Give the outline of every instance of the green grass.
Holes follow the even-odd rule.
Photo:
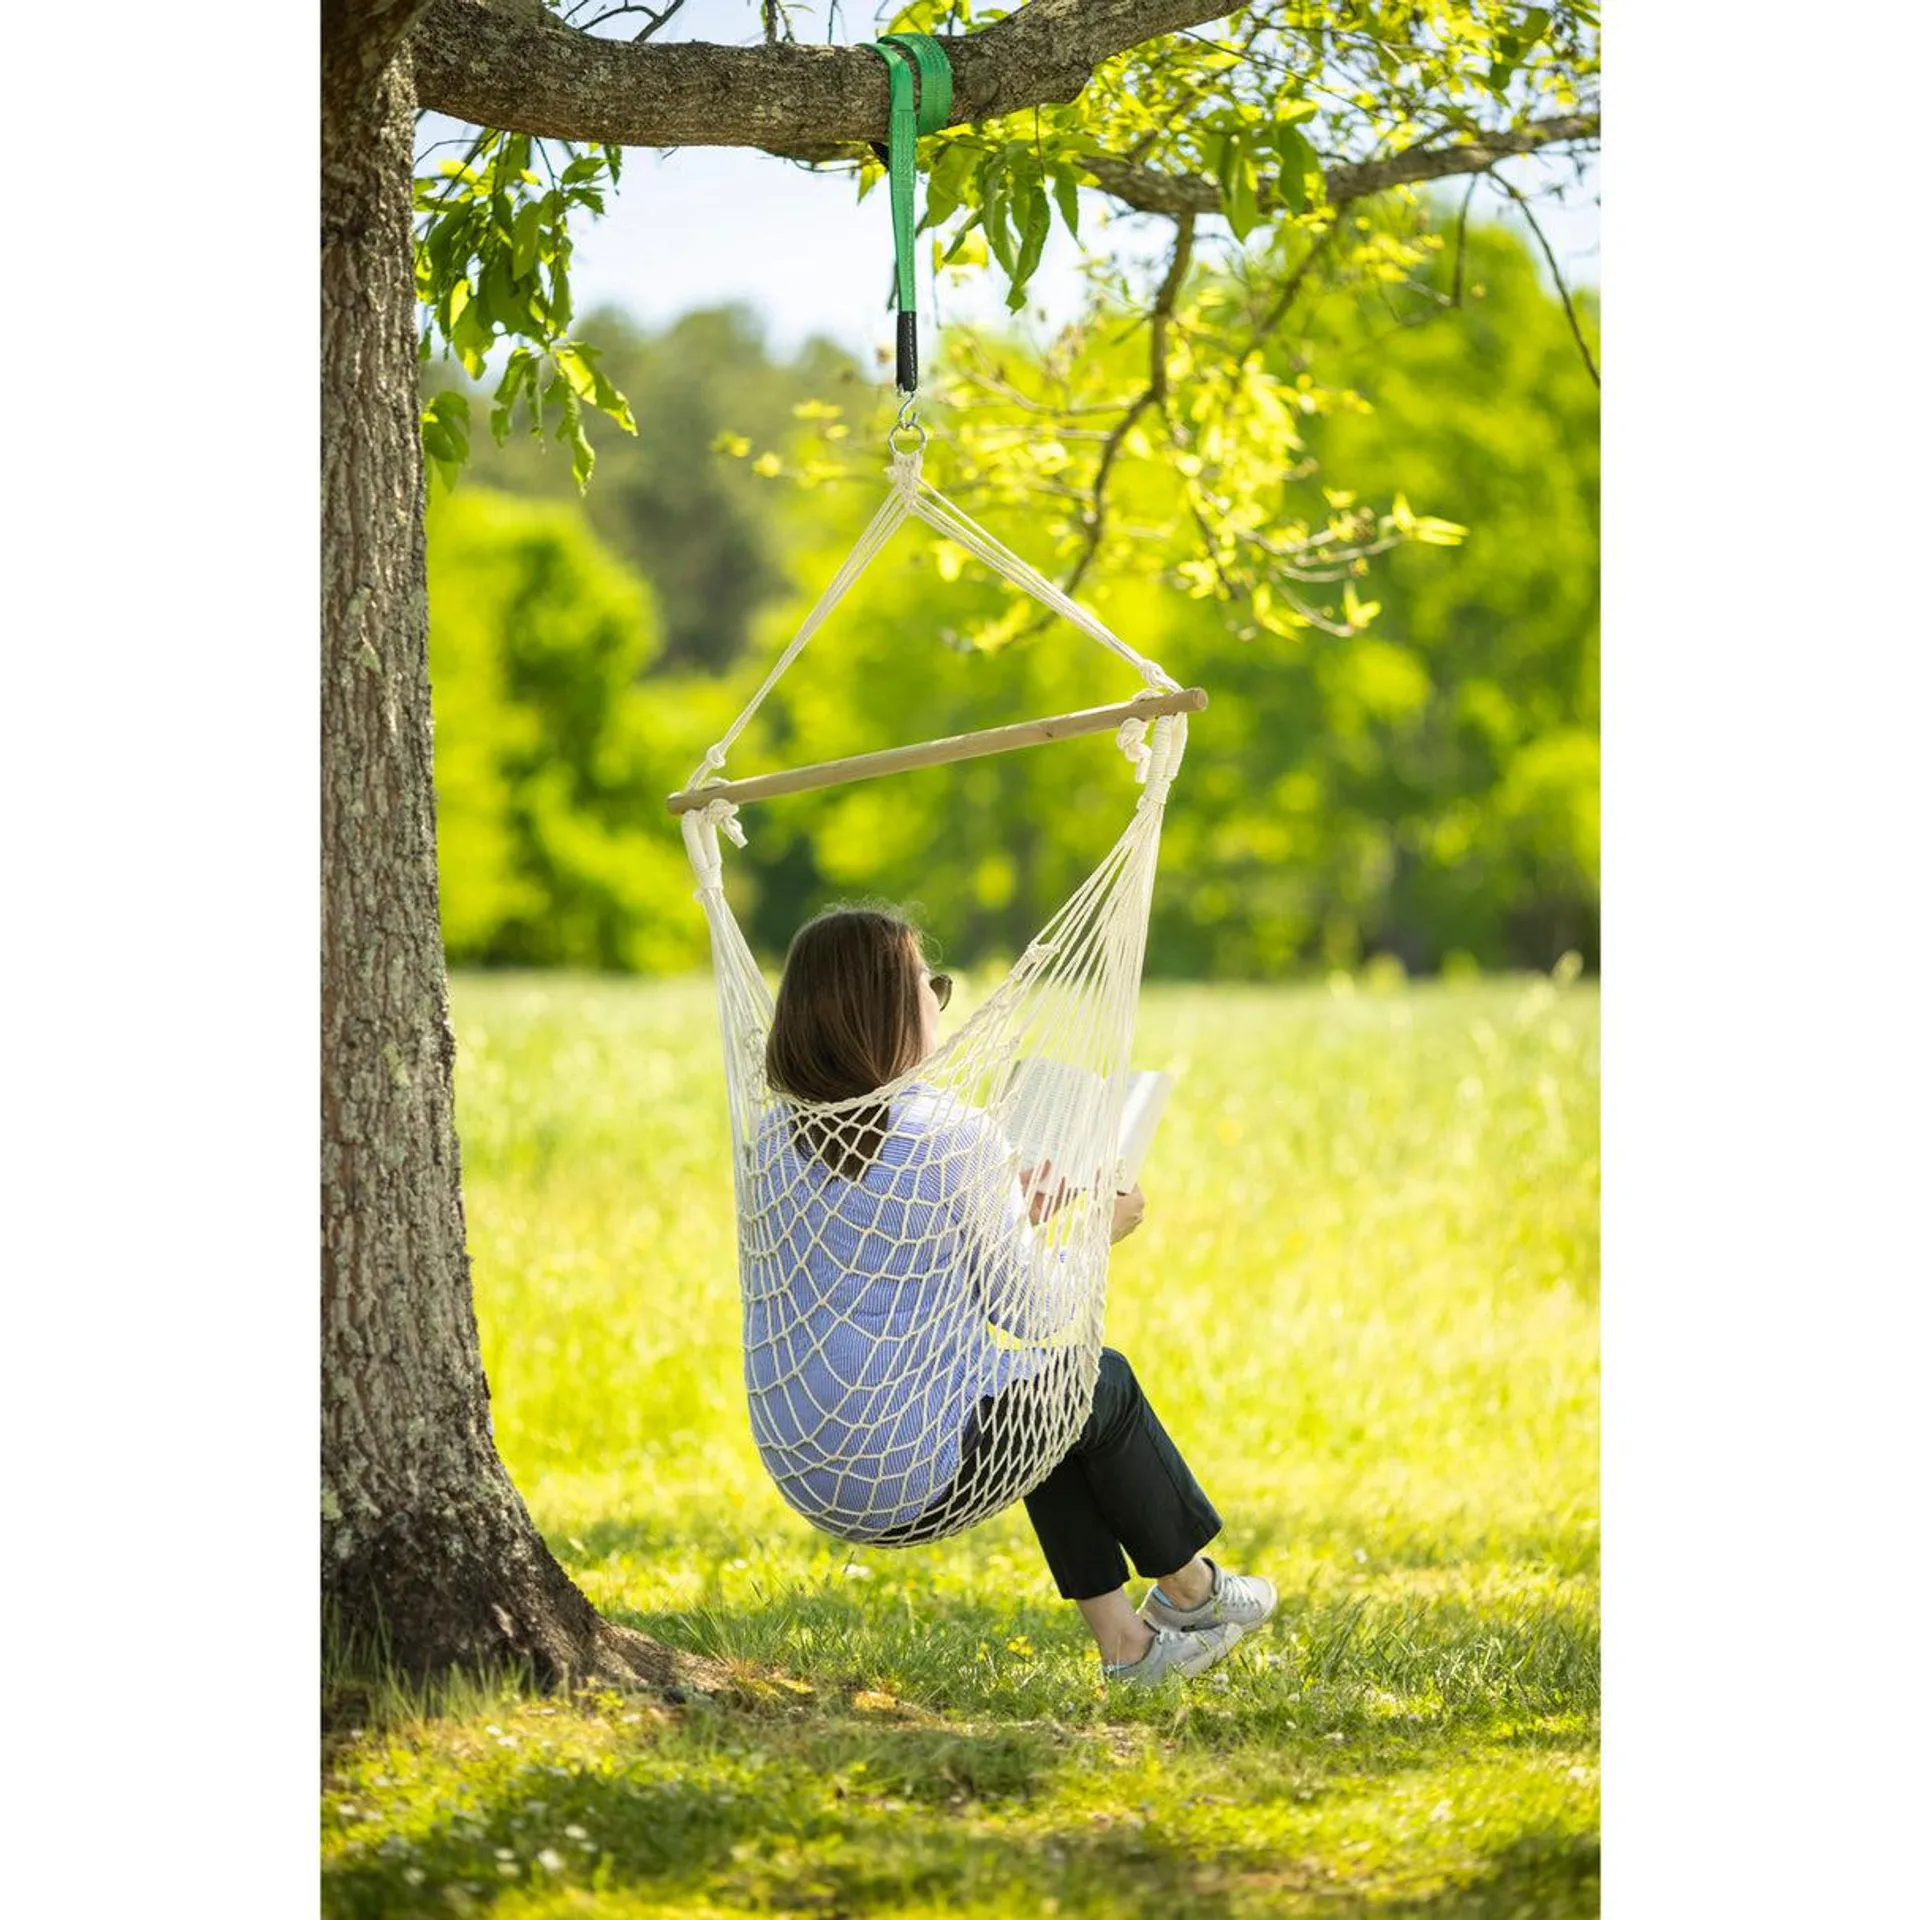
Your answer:
[[[953,1542],[894,1555],[835,1546],[786,1510],[757,1466],[744,1416],[718,1036],[705,985],[466,977],[457,982],[458,1102],[478,1308],[502,1451],[550,1543],[603,1611],[735,1666],[739,1699],[677,1708],[551,1700],[468,1684],[422,1702],[385,1689],[362,1729],[329,1749],[323,1840],[328,1913],[972,1915],[1589,1915],[1598,1911],[1598,1015],[1592,990],[1525,979],[1451,987],[1162,988],[1147,993],[1136,1058],[1183,1074],[1148,1170],[1148,1222],[1115,1255],[1108,1325],[1228,1521],[1221,1557],[1274,1578],[1283,1600],[1274,1626],[1184,1693],[1107,1698],[1076,1612],[1058,1600],[1019,1510]]]

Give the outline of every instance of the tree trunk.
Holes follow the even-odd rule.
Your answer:
[[[354,21],[328,37],[322,163],[323,692],[322,697],[323,994],[322,1145],[323,1247],[322,1592],[335,1625],[412,1675],[525,1662],[542,1683],[666,1684],[684,1664],[652,1640],[602,1620],[542,1543],[496,1452],[472,1302],[452,1108],[453,1041],[438,912],[425,578],[423,467],[417,428],[415,317],[410,245],[413,79],[387,9],[388,43],[371,57]]]

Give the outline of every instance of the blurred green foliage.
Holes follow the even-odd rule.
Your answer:
[[[641,424],[637,436],[601,435],[593,481],[581,495],[569,462],[539,438],[515,436],[502,445],[478,444],[471,451],[472,472],[485,485],[584,506],[584,520],[617,557],[642,575],[655,592],[661,627],[657,667],[692,666],[718,672],[736,662],[747,644],[755,614],[783,585],[777,512],[762,479],[747,463],[715,453],[727,435],[774,446],[794,425],[794,409],[810,400],[848,398],[861,388],[852,358],[827,342],[811,342],[790,362],[769,355],[759,319],[739,306],[686,314],[658,334],[648,334],[618,312],[596,311],[585,320],[607,378],[628,397]],[[457,369],[438,364],[427,373],[429,387],[458,379]]]
[[[1272,629],[1241,617],[1229,594],[1137,569],[1093,573],[1081,592],[1119,634],[1209,695],[1168,814],[1149,967],[1162,975],[1263,978],[1304,966],[1548,967],[1568,949],[1598,960],[1598,397],[1558,306],[1519,240],[1499,227],[1468,227],[1466,260],[1434,247],[1393,300],[1362,283],[1326,287],[1269,356],[1270,371],[1351,403],[1300,414],[1271,519],[1405,497],[1469,531],[1458,546],[1408,541],[1358,562],[1365,618]],[[697,963],[704,945],[676,832],[660,804],[720,733],[836,568],[880,497],[875,397],[832,348],[776,363],[747,315],[692,315],[660,337],[595,321],[609,374],[634,401],[639,439],[612,438],[583,505],[565,465],[528,443],[473,447],[472,478],[436,508],[430,528],[444,904],[451,951],[465,961],[661,970]],[[911,902],[947,952],[974,958],[1018,950],[1111,843],[1135,794],[1125,761],[1100,737],[749,809],[750,847],[729,857],[729,889],[751,940],[772,955],[827,898],[877,894]],[[1130,670],[1057,623],[1021,634],[1005,590],[967,557],[917,527],[904,530],[838,611],[735,748],[728,772],[744,774],[1128,696]],[[1057,544],[1044,499],[1018,511],[987,487],[960,502],[1044,567]],[[1084,379],[1138,347],[1118,317],[1080,343]],[[1135,462],[1115,514],[1152,518],[1153,463]],[[788,485],[826,443],[855,477],[843,485]],[[1238,283],[1221,273],[1201,287],[1231,330]],[[474,492],[476,485],[552,496],[539,505]],[[990,351],[1018,372],[1023,346],[996,340]],[[1582,295],[1582,327],[1597,339],[1596,303]]]
[[[638,678],[659,652],[654,597],[583,527],[578,510],[466,488],[432,506],[428,534],[442,922],[452,960],[648,971],[686,966],[696,951],[692,912],[671,910],[686,897],[681,851],[658,831],[659,775],[668,758],[657,708]]]

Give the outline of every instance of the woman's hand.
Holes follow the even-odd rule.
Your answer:
[[[1143,1188],[1137,1185],[1115,1197],[1111,1242],[1117,1243],[1138,1227],[1144,1216],[1146,1204]]]
[[[1052,1161],[1044,1160],[1037,1168],[1020,1168],[1018,1178],[1022,1193],[1026,1200],[1029,1223],[1036,1226],[1042,1225],[1078,1194],[1076,1189],[1070,1188],[1056,1179]]]

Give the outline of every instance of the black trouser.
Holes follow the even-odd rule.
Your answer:
[[[1221,1529],[1221,1520],[1160,1423],[1123,1354],[1103,1348],[1088,1421],[1058,1467],[1026,1496],[1026,1509],[1062,1598],[1091,1599],[1124,1586],[1129,1557],[1140,1576],[1155,1578],[1186,1566]],[[900,1530],[887,1544],[902,1544],[962,1505],[1003,1460],[1022,1428],[1013,1411],[1021,1385],[984,1400],[966,1427],[960,1470],[952,1486],[915,1525]]]

